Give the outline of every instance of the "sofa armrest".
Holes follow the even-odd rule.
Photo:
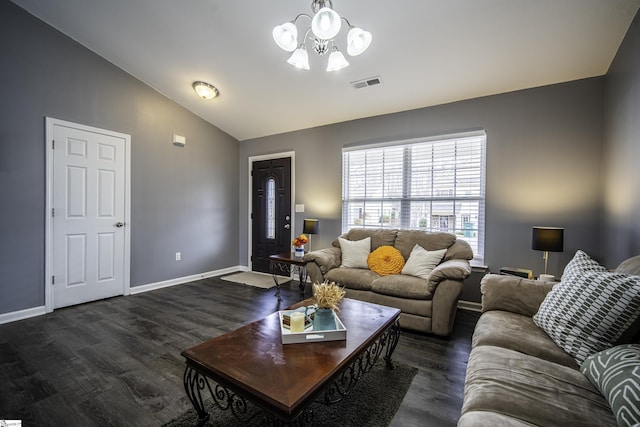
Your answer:
[[[463,280],[444,279],[436,289],[432,301],[432,316],[431,321],[432,333],[442,336],[449,336],[453,330],[454,322],[457,310],[457,304],[463,289]]]
[[[502,310],[524,315],[531,317],[537,312],[540,305],[554,285],[553,283],[536,281],[507,275],[486,274],[481,281],[482,305],[482,312],[493,310]]]
[[[306,253],[303,259],[305,261],[308,274],[312,283],[320,283],[324,282],[324,276],[328,271],[341,265],[341,248],[331,247]]]
[[[468,260],[462,259],[453,259],[444,262],[435,267],[429,275],[428,284],[428,291],[433,294],[438,286],[439,283],[448,279],[453,280],[457,280],[461,282],[471,274],[471,267]]]

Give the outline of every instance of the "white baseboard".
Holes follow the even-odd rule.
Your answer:
[[[0,324],[3,324],[25,319],[42,315],[47,313],[45,305],[37,307],[17,311],[1,314],[0,315]]]
[[[202,279],[231,273],[239,271],[249,271],[248,266],[239,266],[230,267],[223,269],[188,276],[150,284],[131,287],[129,291],[129,295],[137,294],[167,287],[186,283]],[[11,312],[0,314],[0,324],[3,324],[38,316],[46,314],[46,306],[42,306]]]
[[[181,284],[188,283],[193,281],[227,274],[239,271],[248,271],[248,267],[237,265],[239,266],[230,267],[223,269],[187,276],[149,284],[132,287],[131,286],[129,294],[132,295]]]
[[[481,303],[469,301],[459,300],[457,306],[460,310],[461,309],[478,312],[482,312],[482,305]]]

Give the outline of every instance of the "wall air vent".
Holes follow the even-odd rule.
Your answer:
[[[351,82],[351,86],[352,85],[354,89],[361,89],[367,87],[378,85],[382,83],[378,75],[377,77],[373,77],[357,81]]]

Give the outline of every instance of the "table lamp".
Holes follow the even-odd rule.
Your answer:
[[[318,225],[319,221],[316,219],[304,219],[303,232],[304,234],[308,235],[309,239],[309,251],[311,251],[311,235],[314,234],[318,234]]]
[[[563,236],[564,228],[554,227],[533,227],[532,238],[532,249],[535,250],[544,251],[545,268],[544,272],[545,276],[550,277],[547,273],[549,252],[563,252]]]

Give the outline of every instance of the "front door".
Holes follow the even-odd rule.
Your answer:
[[[129,136],[66,122],[52,120],[52,136],[51,147],[53,151],[52,190],[52,248],[51,261],[53,308],[57,308],[125,294],[125,245],[126,157],[126,146]]]
[[[269,256],[275,254],[291,251],[291,226],[292,222],[291,213],[291,157],[256,161],[252,165],[252,186],[253,190],[252,199],[252,271],[269,272]]]

